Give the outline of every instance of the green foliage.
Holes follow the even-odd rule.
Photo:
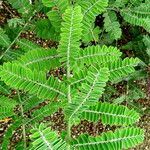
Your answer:
[[[59,66],[60,66],[57,51],[56,53],[56,49],[52,48],[54,49],[49,49],[45,50],[41,49],[36,49],[38,50],[35,49],[31,51],[30,51],[24,55],[18,60],[17,59],[17,63],[19,63],[26,67],[31,69],[32,70],[46,71],[50,69],[54,69]]]
[[[4,150],[9,148],[15,132],[19,129],[20,138],[11,149],[32,149],[47,150],[51,149],[58,150],[67,150],[98,149],[103,150],[110,149],[119,150],[131,148],[143,142],[144,138],[144,133],[142,129],[135,127],[140,118],[140,114],[133,109],[135,101],[141,98],[146,98],[145,93],[141,91],[141,87],[136,85],[138,84],[133,81],[147,78],[145,67],[148,67],[150,54],[150,39],[148,33],[150,31],[149,24],[149,0],[144,2],[140,0],[114,0],[110,1],[106,0],[76,0],[72,1],[64,0],[56,0],[28,1],[8,0],[7,2],[20,14],[14,18],[11,18],[0,30],[0,46],[1,50],[0,59],[0,120],[5,122],[5,119],[10,118],[12,123],[5,132],[1,145]],[[105,131],[99,135],[91,136],[83,134],[77,138],[72,139],[72,127],[80,122],[84,119],[95,123],[100,122],[104,125],[115,125],[115,131]],[[47,121],[47,117],[49,117],[62,108],[64,123],[66,127],[65,131],[60,130],[58,134],[50,127],[52,123]],[[119,82],[124,80],[128,82],[126,92],[120,93],[119,89],[115,89]],[[126,101],[130,108],[119,104]],[[47,44],[44,48],[39,46],[36,42],[42,45]],[[126,50],[134,50],[133,54]],[[31,140],[27,139],[29,134]],[[146,58],[141,57],[146,56]]]
[[[115,104],[119,104],[125,101],[130,102],[128,103],[135,101],[133,100],[145,99],[146,97],[146,93],[143,91],[138,87],[137,86],[136,84],[132,84],[134,85],[130,85],[132,89],[129,89],[128,94],[124,94],[117,98],[113,100],[114,105]]]
[[[88,72],[88,74],[85,79],[86,81],[86,83],[83,83],[79,89],[79,91],[83,91],[74,95],[72,99],[72,104],[68,105],[70,106],[66,108],[66,113],[68,119],[69,116],[69,119],[73,120],[77,118],[74,118],[79,116],[81,112],[85,111],[89,106],[94,105],[102,94],[106,85],[106,83],[108,80],[109,73],[107,68],[102,68],[99,70],[98,71],[94,66],[92,70]]]
[[[8,21],[8,26],[11,27],[16,28],[17,26],[24,25],[25,22],[23,22],[25,21],[19,18],[13,18],[9,20]]]
[[[23,51],[28,52],[29,50],[33,50],[41,47],[38,46],[38,45],[28,40],[24,39],[18,39],[17,42],[18,45]]]
[[[75,7],[71,6],[72,7],[68,7],[68,10],[67,8],[63,17],[64,23],[63,21],[61,31],[62,31],[61,35],[61,38],[58,49],[60,58],[60,62],[65,64],[64,65],[64,66],[71,69],[70,67],[71,67],[75,60],[76,55],[77,56],[79,49],[80,44],[79,41],[81,37],[81,23],[83,16],[82,18],[81,9],[80,5]]]
[[[4,59],[6,61],[10,60],[8,61],[14,61],[15,60],[24,54],[24,51],[21,49],[15,49],[17,50],[11,49],[7,49],[9,50],[5,53],[4,54],[3,60]]]
[[[53,27],[55,27],[56,32],[60,32],[61,25],[62,19],[63,18],[59,15],[58,10],[53,10],[49,12],[48,11],[47,15],[49,19],[52,24]]]
[[[143,41],[145,45],[147,48],[147,50],[146,51],[149,57],[149,65],[150,63],[150,36],[147,35],[146,37],[146,34],[143,38]]]
[[[66,9],[69,4],[68,5],[68,0],[50,0],[52,1],[46,0],[42,0],[43,4],[47,7],[57,7],[58,11],[61,11],[57,13],[63,13]]]
[[[59,35],[55,32],[55,28],[52,26],[51,22],[47,19],[42,19],[38,20],[35,24],[36,26],[35,31],[38,37],[45,39],[50,39],[56,41],[58,41],[59,37]]]
[[[31,121],[32,123],[36,123],[38,120],[38,122],[43,120],[45,117],[49,116],[58,111],[59,108],[63,108],[64,106],[65,105],[61,102],[50,102],[49,104],[44,106],[39,109],[34,111],[31,115],[32,119]]]
[[[100,149],[104,150],[109,149],[115,149],[120,150],[129,148],[134,146],[134,145],[142,142],[144,138],[143,135],[143,130],[142,130],[138,128],[121,128],[123,129],[119,129],[114,132],[110,132],[104,133],[100,136],[94,137],[89,136],[85,135],[80,136],[77,140],[72,141],[72,149],[80,150],[89,149]]]
[[[82,20],[83,26],[83,30],[82,32],[84,36],[82,36],[82,40],[84,41],[84,38],[90,34],[93,34],[92,29],[93,22],[95,21],[95,17],[105,11],[105,7],[106,8],[108,4],[108,0],[102,0],[104,1],[98,0],[89,0],[88,2],[85,0],[81,0],[83,1],[79,2],[80,7],[81,6],[83,17],[83,22]]]
[[[125,5],[130,1],[128,0],[114,0],[109,2],[113,4],[110,4],[114,7],[122,7],[120,8],[125,7]]]
[[[3,68],[1,72],[0,71],[0,75],[3,81],[5,81],[6,84],[11,86],[12,88],[21,89],[22,89],[29,92],[31,94],[38,94],[36,95],[40,98],[48,99],[52,99],[56,97],[57,95],[65,97],[66,95],[64,91],[64,89],[63,84],[60,84],[58,80],[53,78],[53,76],[46,80],[46,77],[43,72],[33,71],[33,72],[29,69],[15,63],[11,64],[12,63],[7,63],[3,65]]]
[[[0,46],[7,47],[8,47],[11,42],[9,38],[5,33],[5,32],[1,27],[0,30]]]
[[[85,43],[88,43],[90,41],[97,43],[99,41],[99,36],[101,32],[100,28],[98,26],[94,28],[94,27],[91,28],[91,34],[88,34],[86,37],[84,37],[84,41],[85,41]],[[93,25],[94,26],[94,25]]]
[[[43,4],[48,7],[52,7],[52,10],[47,13],[47,15],[49,19],[56,31],[56,32],[60,32],[61,25],[62,19],[62,15],[65,11],[66,9],[69,4],[68,5],[68,0],[54,0],[50,1],[46,0],[43,0]]]
[[[32,3],[31,5],[29,0],[7,0],[12,6],[13,8],[19,10],[17,11],[23,15],[23,16],[27,17],[28,15],[32,10]]]
[[[112,62],[116,60],[121,56],[121,52],[115,47],[110,46],[110,47],[105,46],[105,45],[101,47],[97,45],[98,46],[90,46],[86,48],[83,51],[82,48],[79,52],[79,56],[75,59],[77,60],[79,64],[88,64],[86,65],[95,64],[99,64],[103,63]]]
[[[43,124],[40,124],[38,127],[34,127],[31,131],[32,135],[31,136],[32,141],[33,139],[32,146],[31,150],[33,149],[34,150],[34,149],[41,150],[41,149],[48,150],[52,149],[55,150],[61,150],[66,149],[66,145],[65,141],[64,141],[60,138],[59,138],[57,133],[53,131],[48,127]]]
[[[21,118],[16,118],[18,119],[14,121],[16,122],[12,122],[14,123],[6,130],[5,135],[5,139],[3,141],[1,146],[3,150],[8,150],[8,148],[10,141],[11,136],[12,138],[13,132],[14,131],[20,127],[22,123],[22,122]]]
[[[150,38],[147,34],[147,36],[144,36],[143,39],[145,45],[149,48],[150,48]]]
[[[33,109],[38,106],[38,105],[44,101],[43,99],[36,98],[38,97],[34,95],[30,95],[25,97],[24,98],[22,103],[24,111],[24,112],[28,112],[29,110]]]
[[[120,80],[118,79],[125,77],[130,74],[134,72],[135,71],[134,66],[135,66],[141,61],[137,58],[127,58],[123,60],[120,60],[120,59],[111,63],[108,63],[104,65],[106,66],[109,68],[110,74],[110,78],[109,76],[110,81],[115,82]]]
[[[112,104],[106,103],[98,103],[97,105],[89,107],[89,109],[85,110],[82,114],[81,118],[96,122],[96,121],[101,120],[103,124],[118,125],[124,125],[124,126],[132,124],[138,121],[139,119],[139,114],[137,113],[133,110],[131,110],[123,106],[117,106]]]
[[[10,89],[9,86],[7,86],[4,82],[0,81],[0,94],[9,94],[10,93]]]
[[[14,108],[16,107],[17,103],[15,102],[16,101],[3,96],[0,96],[0,120],[10,117],[14,115]]]
[[[122,33],[119,22],[117,21],[117,17],[115,12],[111,11],[107,11],[109,12],[104,13],[103,17],[105,18],[104,21],[104,28],[106,31],[107,32],[108,32],[110,38],[115,40],[120,39],[120,38],[122,34]]]
[[[121,11],[121,14],[125,20],[126,21],[134,25],[141,26],[148,32],[150,32],[150,28],[149,25],[150,21],[150,17],[149,13],[150,3],[142,3],[140,6],[132,8],[128,8]]]
[[[49,7],[51,7],[55,5],[53,1],[43,0],[42,0],[42,4],[43,2],[44,6]]]

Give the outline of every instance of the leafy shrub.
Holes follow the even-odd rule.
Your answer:
[[[18,25],[12,26],[7,26],[0,29],[0,44],[2,51],[0,57],[1,61],[0,72],[0,107],[0,119],[11,118],[12,123],[5,133],[2,143],[2,150],[8,149],[14,131],[21,128],[22,132],[22,138],[14,147],[19,149],[38,149],[46,150],[50,149],[59,150],[74,149],[78,150],[87,149],[99,149],[104,150],[111,149],[118,150],[131,148],[143,142],[144,138],[144,130],[136,126],[136,122],[140,119],[140,114],[134,110],[118,104],[118,100],[114,100],[114,104],[109,102],[105,102],[101,101],[103,95],[109,94],[104,90],[108,88],[108,84],[115,83],[125,80],[131,80],[133,74],[140,70],[135,69],[136,65],[142,68],[143,61],[138,54],[134,57],[125,57],[118,47],[115,46],[116,42],[123,37],[123,33],[122,29],[124,24],[130,23],[130,25],[143,27],[146,33],[150,31],[149,26],[150,19],[149,14],[150,1],[130,1],[114,0],[110,1],[106,0],[79,0],[68,2],[68,0],[43,0],[43,3],[39,2],[30,3],[27,1],[7,0],[12,7],[18,11],[21,17],[20,21],[22,25],[17,29]],[[72,126],[80,123],[83,119],[96,123],[100,120],[105,125],[114,125],[118,127],[114,132],[110,131],[94,136],[83,134],[76,138],[72,138],[71,131]],[[64,118],[66,125],[66,130],[59,133],[50,128],[48,123],[43,123],[43,120],[48,116],[59,110],[59,108],[63,108]],[[33,30],[38,38],[56,41],[56,48],[44,48],[26,39],[21,39],[21,33],[27,30]],[[150,39],[148,35],[144,35],[140,41],[146,50],[147,59],[149,57]],[[53,75],[47,75],[50,70],[56,70],[62,67],[65,71],[61,78]],[[103,27],[99,27],[94,24],[95,20],[98,15],[103,18]],[[136,45],[133,40],[121,47],[122,50]],[[45,13],[47,16],[43,19],[38,19],[34,16],[40,12]],[[15,90],[18,95],[10,97],[10,90]],[[16,38],[10,36],[16,30]],[[41,107],[38,106],[44,102],[49,103]],[[30,135],[31,141],[27,142],[27,135]],[[17,49],[13,48],[14,44],[20,46]],[[11,24],[16,23],[16,19],[11,21]],[[124,21],[119,20],[119,15]],[[19,107],[19,111],[14,110]],[[149,65],[149,59],[148,63],[145,65]],[[134,95],[129,98],[132,99]]]

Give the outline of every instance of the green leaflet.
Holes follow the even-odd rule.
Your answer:
[[[150,48],[150,36],[146,35],[143,36],[143,41],[145,45],[149,48]]]
[[[135,6],[139,6],[142,2],[144,0],[130,0],[131,4]],[[146,1],[145,0],[145,2],[146,2]]]
[[[28,95],[30,96],[26,96],[25,99],[24,97],[22,103],[24,112],[28,112],[28,111],[33,109],[38,106],[38,105],[44,101],[46,100],[37,98],[37,96],[33,95]]]
[[[60,14],[61,13],[57,11],[59,10],[51,10],[51,11],[47,13],[47,15],[51,23],[52,24],[56,31],[57,32],[59,33],[60,31],[61,26],[62,18]]]
[[[69,4],[69,1],[67,0],[50,0],[52,1],[46,0],[42,0],[43,4],[47,7],[56,7],[58,11],[58,13],[64,13],[64,12]]]
[[[2,56],[1,59],[2,57],[4,61],[9,61],[10,62],[14,61],[22,56],[25,52],[24,50],[20,49],[10,49],[6,52],[3,53],[5,54],[0,56]]]
[[[117,0],[113,1],[108,2],[110,3],[112,2],[112,6],[115,7],[122,7],[120,8],[124,7],[125,7],[125,6],[128,2],[130,0]]]
[[[72,88],[79,88],[81,86],[82,82],[84,82],[86,78],[88,72],[87,69],[81,69],[83,70],[74,71],[74,74],[72,78],[68,78],[70,79],[68,80],[71,87]]]
[[[93,22],[93,25],[90,30],[91,34],[89,34],[85,36],[84,37],[84,41],[85,43],[92,42],[98,43],[99,39],[99,36],[102,31],[100,28],[101,27],[96,26],[98,27],[93,27],[95,26]]]
[[[150,36],[146,36],[146,34],[143,38],[143,41],[146,47],[147,47],[146,51],[149,57],[149,65],[150,63]]]
[[[9,86],[7,86],[4,82],[0,81],[0,94],[9,94],[10,93],[10,89]]]
[[[46,0],[42,0],[43,5],[47,7],[51,7],[54,6],[54,2],[52,1]]]
[[[25,24],[25,21],[23,19],[15,18],[11,18],[13,19],[9,19],[8,22],[8,26],[14,28],[15,28],[22,25],[23,24]]]

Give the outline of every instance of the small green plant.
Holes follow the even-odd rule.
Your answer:
[[[59,150],[83,150],[87,149],[92,150],[119,150],[131,148],[143,142],[144,138],[144,130],[136,126],[136,122],[140,119],[140,114],[135,111],[124,106],[107,102],[103,102],[99,100],[105,92],[108,83],[116,83],[128,77],[135,72],[135,67],[141,62],[139,58],[127,57],[123,59],[122,53],[116,46],[107,46],[105,39],[99,40],[99,36],[100,32],[99,28],[94,26],[95,17],[103,13],[105,37],[109,37],[109,41],[113,41],[121,38],[122,32],[121,27],[116,14],[119,12],[126,22],[143,27],[149,32],[149,19],[145,14],[148,10],[150,2],[141,3],[138,1],[134,2],[114,0],[110,2],[107,0],[83,0],[79,1],[57,0],[47,1],[49,0],[43,0],[43,4],[48,8],[37,8],[37,12],[42,9],[45,11],[49,8],[52,8],[47,13],[48,18],[38,20],[36,23],[31,21],[32,17],[27,16],[27,9],[30,14],[35,13],[34,9],[38,3],[32,6],[28,1],[26,7],[21,8],[16,6],[17,0],[9,0],[10,4],[22,14],[23,8],[26,10],[23,14],[23,20],[17,19],[9,21],[9,25],[15,23],[15,28],[20,22],[20,31],[16,38],[12,41],[3,29],[0,29],[0,44],[2,48],[0,72],[0,107],[0,119],[11,118],[12,123],[5,133],[2,143],[2,149],[7,150],[14,130],[21,128],[22,139],[14,146],[16,149]],[[71,132],[72,126],[78,124],[84,119],[95,123],[100,120],[104,125],[114,125],[119,128],[114,131],[105,132],[100,135],[93,136],[86,134],[82,134],[77,138],[73,138]],[[35,26],[35,31],[40,38],[47,39],[52,39],[60,43],[57,48],[49,48],[45,49],[35,44],[24,39],[18,39],[21,33],[28,25],[27,20],[32,23],[31,29]],[[56,112],[59,108],[63,108],[64,118],[66,125],[66,129],[60,133],[49,127],[49,123],[41,123],[44,118]],[[56,77],[53,75],[47,76],[48,71],[62,67],[65,71],[61,78]],[[9,60],[10,54],[12,51],[11,47],[15,43],[21,47],[16,53],[20,55]],[[15,89],[17,94],[12,98],[9,94],[11,89]],[[149,37],[144,36],[144,42],[149,49]],[[48,104],[38,108],[39,104],[47,100]],[[27,135],[29,135],[31,141],[27,142]],[[15,108],[19,108],[19,111],[15,111]],[[22,1],[19,2],[23,5]]]

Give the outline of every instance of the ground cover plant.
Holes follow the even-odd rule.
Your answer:
[[[150,16],[149,12],[150,4],[149,0],[66,0],[44,0],[40,1],[24,0],[8,0],[1,3],[2,8],[0,35],[0,112],[0,122],[7,125],[2,131],[0,142],[2,150],[12,149],[49,150],[83,150],[87,149],[92,150],[116,150],[129,149],[137,146],[143,143],[146,134],[143,128],[136,125],[142,115],[149,114],[149,103],[144,108],[137,101],[150,98],[150,81],[149,77],[150,67]],[[87,130],[83,130],[85,123],[92,124],[92,129]],[[10,13],[5,15],[4,10]],[[121,91],[115,87],[121,87]],[[90,130],[94,131],[91,134]]]

